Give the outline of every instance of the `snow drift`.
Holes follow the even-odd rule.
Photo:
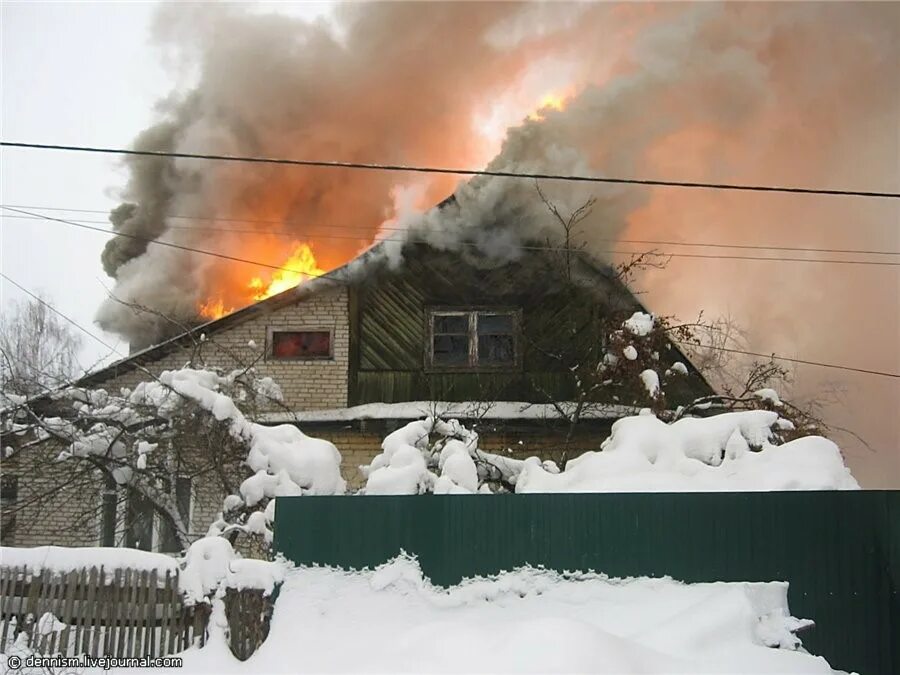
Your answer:
[[[786,582],[751,583],[747,582],[686,584],[667,578],[612,579],[598,573],[561,573],[526,567],[485,578],[472,578],[448,589],[432,586],[414,559],[402,556],[373,570],[344,571],[327,568],[289,568],[274,611],[269,638],[247,662],[236,661],[216,627],[222,608],[214,604],[213,627],[207,647],[183,652],[184,664],[177,672],[231,673],[346,672],[418,672],[745,673],[833,673],[826,660],[804,652],[795,632],[811,623],[789,616]],[[0,656],[0,667],[5,667],[6,656]]]
[[[516,484],[517,492],[757,491],[859,489],[859,485],[845,465],[838,447],[828,439],[816,436],[803,437],[780,445],[773,445],[773,429],[784,423],[774,411],[757,410],[728,413],[702,419],[686,418],[668,425],[651,415],[628,417],[614,423],[611,436],[603,443],[601,452],[589,452],[569,462],[562,473],[548,473],[536,458],[527,459]]]

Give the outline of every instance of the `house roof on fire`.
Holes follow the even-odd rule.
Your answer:
[[[391,264],[385,250],[387,244],[379,241],[360,255],[342,266],[285,291],[247,306],[222,317],[199,325],[85,375],[76,382],[81,386],[93,386],[157,360],[178,349],[195,343],[204,336],[219,332],[319,294],[343,286],[351,286],[362,282],[381,270],[391,270]],[[628,298],[635,308],[646,311],[643,305],[623,284],[610,266],[598,261],[582,250],[574,259],[574,274],[578,277],[601,283]],[[404,259],[418,250],[440,255],[438,251],[427,245],[406,243],[403,247]],[[691,362],[677,346],[672,345],[683,361]],[[478,252],[466,252],[466,256],[470,258],[479,256]]]

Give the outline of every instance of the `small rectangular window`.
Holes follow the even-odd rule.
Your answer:
[[[430,341],[428,352],[428,366],[438,369],[503,369],[513,367],[518,363],[519,331],[518,312],[513,310],[433,310],[429,313]]]
[[[276,359],[294,360],[313,359],[327,359],[332,357],[332,334],[330,330],[318,329],[320,330],[270,331],[271,358]]]
[[[10,505],[16,502],[18,498],[18,476],[8,473],[4,473],[0,478],[0,504],[6,505]]]

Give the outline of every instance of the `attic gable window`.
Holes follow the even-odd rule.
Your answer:
[[[427,367],[436,370],[502,370],[515,367],[519,362],[519,314],[518,310],[496,309],[434,309],[429,311],[429,343],[427,351]]]
[[[314,329],[290,330],[281,330],[269,329],[269,357],[274,360],[300,360],[329,359],[333,358],[332,329]]]

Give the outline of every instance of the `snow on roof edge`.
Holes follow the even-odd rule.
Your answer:
[[[265,413],[258,416],[256,421],[271,423],[302,422],[332,422],[371,419],[418,419],[428,416],[468,419],[504,420],[518,419],[527,420],[561,420],[561,415],[553,404],[539,404],[517,401],[482,402],[477,401],[459,402],[435,401],[411,401],[398,403],[371,403],[344,408],[287,412]],[[585,419],[614,419],[639,413],[640,408],[616,404],[599,404],[584,411],[581,417]],[[574,402],[562,402],[558,404],[565,409],[575,408]]]

